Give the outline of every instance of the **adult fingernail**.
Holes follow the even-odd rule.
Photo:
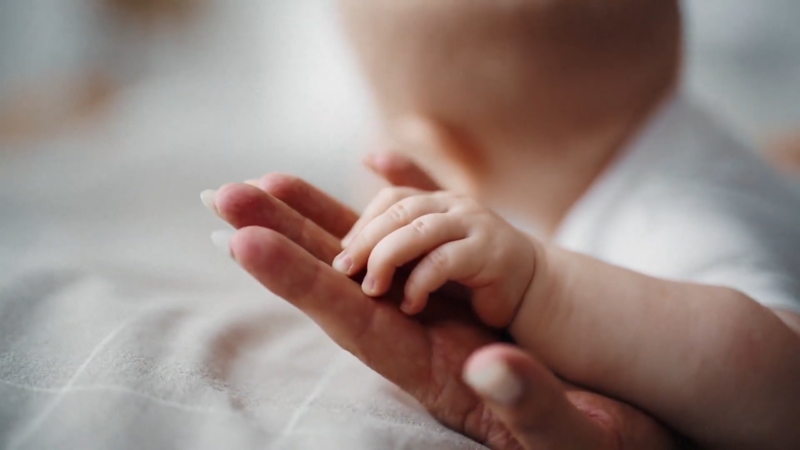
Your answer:
[[[523,385],[520,379],[505,362],[498,360],[477,367],[468,369],[464,376],[465,382],[480,394],[501,405],[510,406],[514,404],[522,394],[523,390]]]
[[[236,259],[230,247],[230,242],[236,232],[228,230],[219,230],[212,232],[211,236],[211,240],[215,247],[232,259]]]
[[[363,281],[362,285],[362,289],[368,294],[373,294],[376,290],[376,281],[372,276],[368,275],[367,275]]]
[[[333,268],[340,272],[347,274],[350,274],[353,266],[353,261],[351,257],[345,253],[341,253],[334,259],[333,264]]]
[[[251,180],[247,180],[243,183],[256,187],[259,187],[260,189],[260,181],[257,179],[249,179]]]
[[[201,192],[200,196],[201,200],[206,207],[212,212],[217,215],[220,215],[215,205],[217,192],[218,191],[211,189]]]

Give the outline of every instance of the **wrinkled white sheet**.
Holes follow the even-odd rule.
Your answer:
[[[410,399],[335,346],[309,320],[261,288],[211,245],[207,234],[220,224],[202,206],[196,193],[213,184],[220,172],[241,178],[247,168],[269,168],[286,159],[286,153],[274,152],[233,163],[219,145],[199,136],[188,153],[151,150],[145,157],[136,144],[118,152],[93,142],[80,141],[39,148],[17,149],[3,156],[0,231],[0,448],[15,449],[328,449],[475,448],[479,446],[441,427]],[[292,156],[319,173],[311,177],[336,191],[342,192],[337,160]],[[254,141],[241,146],[262,146],[270,143]],[[154,140],[144,138],[140,145],[155,145]]]
[[[201,32],[195,60],[177,61],[183,54],[166,52],[152,76],[129,88],[102,117],[90,125],[75,125],[52,139],[0,146],[0,449],[72,449],[474,449],[480,446],[440,426],[416,403],[333,344],[316,326],[281,300],[271,295],[213,247],[208,234],[224,225],[203,208],[198,193],[231,180],[243,180],[276,170],[298,174],[346,199],[367,124],[363,100],[336,41],[327,2],[259,2],[246,0],[238,15],[221,17],[216,37]]]
[[[241,0],[217,4],[242,6],[235,15],[223,10],[214,32],[201,32],[190,58],[167,47],[151,77],[129,88],[104,116],[91,127],[75,126],[53,139],[0,146],[0,449],[423,449],[472,449],[481,447],[441,427],[412,401],[331,343],[313,324],[279,299],[273,297],[214,249],[207,236],[222,224],[202,207],[197,194],[231,180],[242,180],[275,170],[300,174],[337,195],[350,198],[349,180],[368,126],[363,98],[335,40],[328,2],[321,0],[274,2]]]

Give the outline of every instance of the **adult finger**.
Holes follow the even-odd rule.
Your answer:
[[[336,238],[300,213],[286,204],[260,189],[247,184],[238,183],[225,185],[215,192],[213,206],[220,216],[234,227],[238,229],[253,226],[264,227],[275,231],[285,236],[322,261],[329,264],[341,249],[340,243]]]
[[[692,450],[697,448],[693,444],[670,431],[655,419],[634,407],[610,398],[564,383],[568,401],[586,416],[597,422],[611,435],[616,436],[620,448],[627,450]]]
[[[427,191],[436,191],[441,189],[430,177],[409,159],[396,153],[388,152],[381,152],[379,153],[371,153],[365,156],[362,163],[372,171],[386,180],[392,185],[410,187]]]
[[[576,408],[567,400],[562,383],[546,368],[520,349],[498,343],[476,351],[465,364],[464,379],[483,399],[492,412],[512,433],[524,448],[530,450],[552,449],[569,450],[621,450],[618,438],[611,432]]]
[[[401,387],[413,392],[426,382],[430,373],[430,345],[421,325],[402,314],[392,304],[367,297],[353,281],[323,263],[278,232],[258,227],[249,227],[238,231],[231,239],[229,245],[231,255],[241,266],[270,291],[288,301],[317,323],[337,344]]]
[[[297,177],[278,173],[272,173],[264,176],[254,181],[254,185],[260,188],[269,194],[285,203],[302,215],[312,221],[338,239],[342,239],[353,226],[359,217],[357,213],[339,201],[318,188]]]

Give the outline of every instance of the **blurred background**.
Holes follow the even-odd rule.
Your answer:
[[[369,114],[347,54],[337,36],[331,0],[1,0],[0,5],[0,146],[4,150],[55,141],[79,133],[119,132],[103,151],[108,152],[141,134],[187,135],[229,143],[218,155],[234,151],[259,152],[264,148],[234,149],[228,136],[283,143],[285,151],[316,152],[319,142],[326,142],[328,151],[346,142],[354,132],[362,132]],[[685,0],[688,41],[687,84],[691,91],[737,126],[745,137],[767,145],[800,131],[800,32],[793,22],[800,16],[800,3],[793,0]]]
[[[230,448],[264,448],[265,436],[282,436],[289,411],[312,398],[318,373],[341,353],[313,324],[267,293],[211,245],[209,232],[225,225],[201,206],[200,191],[278,171],[297,174],[357,206],[369,195],[358,161],[375,128],[367,98],[335,20],[333,0],[0,0],[0,399],[0,448],[5,439],[29,439],[27,448],[179,448],[220,448],[213,435]],[[733,125],[741,137],[778,162],[800,143],[800,0],[686,0],[688,51],[686,89]],[[335,407],[337,421],[322,413],[308,413],[298,431],[308,433],[329,430],[318,438],[338,448],[356,448],[361,427],[380,431],[380,440],[361,446],[372,449],[394,438],[399,448],[471,448],[456,436],[404,427],[407,419],[418,425],[425,415],[352,360],[319,403]],[[241,397],[251,406],[231,416],[181,413],[169,404],[235,409]],[[63,392],[92,382],[116,386],[116,391],[67,396]],[[274,368],[288,365],[305,375],[290,378]],[[117,338],[114,332],[137,317],[139,321]],[[224,375],[213,375],[219,361],[226,363]],[[316,447],[287,441],[285,448]],[[239,336],[248,341],[246,346],[230,344]],[[229,346],[236,358],[219,357]],[[415,430],[413,438],[397,430]]]
[[[800,163],[800,50],[800,29],[795,24],[800,15],[800,2],[793,0],[683,0],[687,23],[688,52],[686,82],[689,91],[740,130],[743,138],[753,140],[759,149],[769,153],[777,163],[793,158],[793,164]]]
[[[369,109],[335,25],[332,1],[307,0],[0,0],[0,267],[0,287],[24,273],[76,269],[89,274],[116,265],[121,277],[136,272],[153,278],[168,271],[172,280],[186,274],[185,285],[196,286],[198,279],[225,279],[231,269],[210,247],[208,233],[223,225],[203,208],[198,196],[202,190],[276,171],[300,174],[338,195],[346,195],[360,144],[367,141]]]
[[[350,187],[360,152],[369,140],[373,128],[369,105],[347,50],[339,36],[331,0],[0,0],[0,231],[0,282],[27,267],[101,262],[124,254],[128,263],[142,257],[148,267],[192,271],[191,256],[207,260],[206,235],[217,222],[206,214],[196,197],[201,190],[275,171],[287,171],[304,176],[338,195],[357,202]],[[686,0],[688,51],[686,84],[689,91],[720,114],[762,151],[782,151],[800,143],[800,48],[800,2],[793,0]]]
[[[79,134],[88,139],[103,133],[108,140],[102,147],[106,156],[138,139],[200,140],[207,149],[210,139],[222,145],[213,154],[228,161],[232,152],[257,153],[269,150],[258,145],[278,143],[284,152],[335,152],[334,147],[349,146],[354,133],[366,133],[369,114],[365,98],[338,35],[330,0],[1,0],[0,5],[0,148],[3,152],[75,138]],[[800,132],[800,30],[793,23],[800,14],[800,3],[794,0],[685,0],[688,41],[687,85],[693,93],[733,123],[745,137],[767,146]],[[151,143],[141,152],[156,151]],[[251,139],[250,145],[236,145]]]

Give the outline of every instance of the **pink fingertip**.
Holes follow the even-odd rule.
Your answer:
[[[347,275],[351,275],[352,269],[354,264],[352,258],[345,253],[343,252],[335,258],[332,265],[334,269],[338,271]]]
[[[401,304],[400,309],[405,313],[409,315],[416,315],[420,313],[425,309],[427,302],[427,296],[420,298],[415,299],[407,295]]]
[[[401,303],[400,308],[402,312],[408,315],[415,315],[413,302],[409,299],[406,299]]]
[[[524,389],[523,383],[519,376],[514,372],[504,360],[497,358],[492,358],[480,363],[472,362],[468,364],[463,375],[464,381],[476,391],[487,398],[503,406],[511,406],[516,403],[523,393]]]
[[[375,295],[377,291],[377,283],[375,278],[371,275],[367,275],[363,281],[362,286],[362,290],[368,295]]]

